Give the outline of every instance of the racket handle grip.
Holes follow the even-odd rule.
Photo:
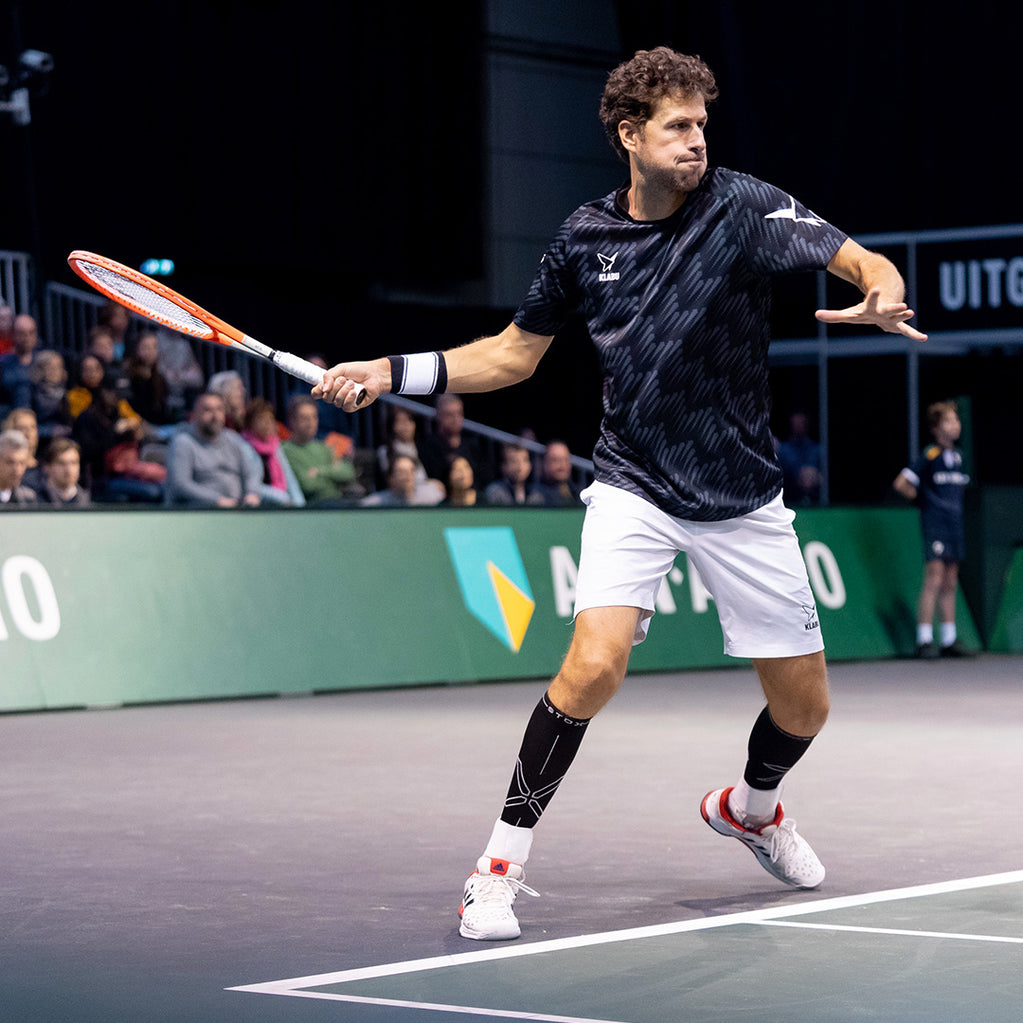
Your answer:
[[[283,370],[312,385],[319,384],[323,378],[323,369],[301,358],[290,353],[279,351],[275,353],[273,361]],[[356,384],[356,404],[360,406],[365,399],[366,391],[363,386]]]

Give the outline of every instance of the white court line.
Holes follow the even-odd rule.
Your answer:
[[[1006,884],[1023,883],[1023,870],[822,900],[790,906],[783,906],[638,928],[613,931],[513,946],[507,946],[323,974],[232,987],[225,990],[253,993],[359,1002],[517,1019],[525,1019],[558,1023],[622,1023],[618,1021],[603,1021],[427,1003],[397,1002],[299,989],[305,989],[471,964],[536,955],[623,941],[631,941],[742,924],[759,924],[780,919],[914,898],[926,897]]]
[[[925,937],[988,942],[1023,944],[1023,938],[1004,936],[982,935],[907,929],[901,929],[843,925],[817,924],[802,922],[778,920],[765,920],[757,922],[762,926],[784,927],[834,931],[853,932],[902,936]]]

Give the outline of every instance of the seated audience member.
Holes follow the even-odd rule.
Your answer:
[[[45,440],[56,437],[67,437],[71,434],[72,419],[68,396],[67,373],[63,356],[54,350],[39,351],[31,373],[32,384],[31,407],[36,416],[39,437]]]
[[[165,426],[176,421],[169,404],[169,386],[159,366],[159,346],[157,333],[152,330],[144,330],[140,334],[132,352],[124,365],[128,383],[130,403],[145,422],[155,427]]]
[[[53,439],[46,450],[43,462],[43,484],[38,496],[40,503],[58,508],[75,508],[88,506],[91,502],[90,494],[80,484],[81,459],[79,445],[67,436]]]
[[[118,410],[121,418],[142,420],[124,397],[121,389],[125,382],[115,373],[109,373],[105,363],[98,356],[86,353],[79,360],[76,376],[76,385],[69,390],[68,395],[69,408],[74,421],[90,405],[99,389],[105,386],[113,390],[118,401]]]
[[[380,507],[437,505],[443,498],[443,494],[438,501],[436,493],[423,494],[417,485],[414,459],[400,455],[393,459],[390,469],[387,488],[363,498],[359,503],[364,506]]]
[[[258,457],[261,474],[260,496],[264,503],[304,506],[305,500],[297,479],[282,451],[277,422],[273,405],[263,397],[255,397],[248,405],[241,437]]]
[[[167,475],[163,465],[143,459],[140,455],[140,445],[145,435],[145,428],[141,418],[134,414],[126,416],[117,396],[116,379],[108,373],[98,387],[92,389],[92,401],[76,418],[73,425],[73,437],[80,444],[83,476],[95,499],[118,501],[123,500],[160,501],[163,494],[162,485]]]
[[[447,496],[442,503],[448,507],[469,507],[480,506],[483,502],[475,487],[474,473],[471,465],[467,459],[460,455],[452,457],[446,481]]]
[[[247,390],[240,374],[232,369],[216,373],[210,377],[207,387],[207,393],[219,394],[224,404],[225,418],[225,427],[239,433],[245,428],[245,416],[248,400]]]
[[[29,408],[15,408],[5,417],[0,430],[16,430],[24,436],[28,444],[28,461],[21,483],[38,493],[43,483],[42,471],[37,457],[39,437],[36,414]]]
[[[570,450],[566,444],[560,441],[552,441],[546,447],[541,462],[541,477],[533,492],[535,502],[547,507],[572,507],[581,505],[580,492],[571,479],[572,471]]]
[[[31,407],[31,372],[34,364],[38,342],[38,329],[35,319],[25,313],[14,317],[12,332],[11,351],[0,357],[0,408],[7,409],[14,407]]]
[[[479,481],[483,462],[479,446],[474,438],[463,432],[464,416],[464,406],[461,398],[454,394],[441,394],[437,398],[433,428],[424,440],[421,449],[422,462],[429,478],[443,480],[446,474],[449,460],[454,454],[460,454],[467,458],[473,468],[475,476]]]
[[[176,432],[170,443],[166,494],[168,503],[181,507],[216,508],[258,507],[261,502],[259,491],[261,483],[258,462],[247,458],[241,438],[225,427],[226,414],[223,400],[218,394],[204,393],[196,399],[189,425]]]
[[[106,329],[111,339],[112,344],[111,357],[107,362],[118,363],[124,360],[129,347],[128,343],[132,325],[132,316],[127,308],[113,301],[107,301],[101,309],[98,318],[98,324]]]
[[[185,419],[197,396],[204,391],[206,385],[202,369],[192,347],[192,342],[186,337],[160,328],[157,332],[158,342],[158,364],[168,387],[168,404],[173,423],[178,423]]]
[[[317,437],[319,426],[319,402],[306,394],[292,396],[287,409],[287,423],[290,433],[289,439],[281,444],[285,458],[294,471],[303,494],[309,503],[335,502],[359,496],[364,492],[355,482],[356,469],[351,459],[338,457],[335,449]]]
[[[417,463],[417,479],[421,481],[428,477],[422,463],[420,445],[417,436],[417,421],[410,410],[397,406],[388,406],[384,443],[377,448],[377,467],[380,478],[385,480],[392,457],[399,455],[410,457]]]
[[[28,462],[28,443],[23,434],[16,430],[7,429],[0,432],[0,509],[21,509],[37,507],[37,494],[29,487],[23,485],[22,481]]]
[[[532,492],[528,482],[532,471],[532,463],[528,450],[520,444],[504,444],[502,451],[501,477],[488,485],[485,491],[486,504],[493,506],[500,505],[504,506],[523,505],[534,503],[531,499]]]

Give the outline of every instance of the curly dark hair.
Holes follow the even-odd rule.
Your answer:
[[[624,120],[640,126],[648,120],[656,102],[666,95],[679,94],[686,96],[702,95],[705,103],[717,98],[718,90],[713,73],[699,57],[682,54],[665,46],[650,50],[640,50],[629,60],[621,64],[610,73],[601,100],[599,115],[610,143],[620,157],[628,163],[628,156],[619,138],[618,125]]]

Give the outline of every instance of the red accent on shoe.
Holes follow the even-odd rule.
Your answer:
[[[731,813],[729,803],[729,797],[734,788],[734,786],[723,789],[719,803],[719,811],[723,819],[741,830],[755,834],[762,834],[763,827],[772,826],[778,826],[784,818],[784,813],[781,802],[778,803],[774,819],[760,828],[749,828],[739,822]]]
[[[490,861],[490,872],[495,875],[506,875],[509,865],[508,861],[492,858]]]

